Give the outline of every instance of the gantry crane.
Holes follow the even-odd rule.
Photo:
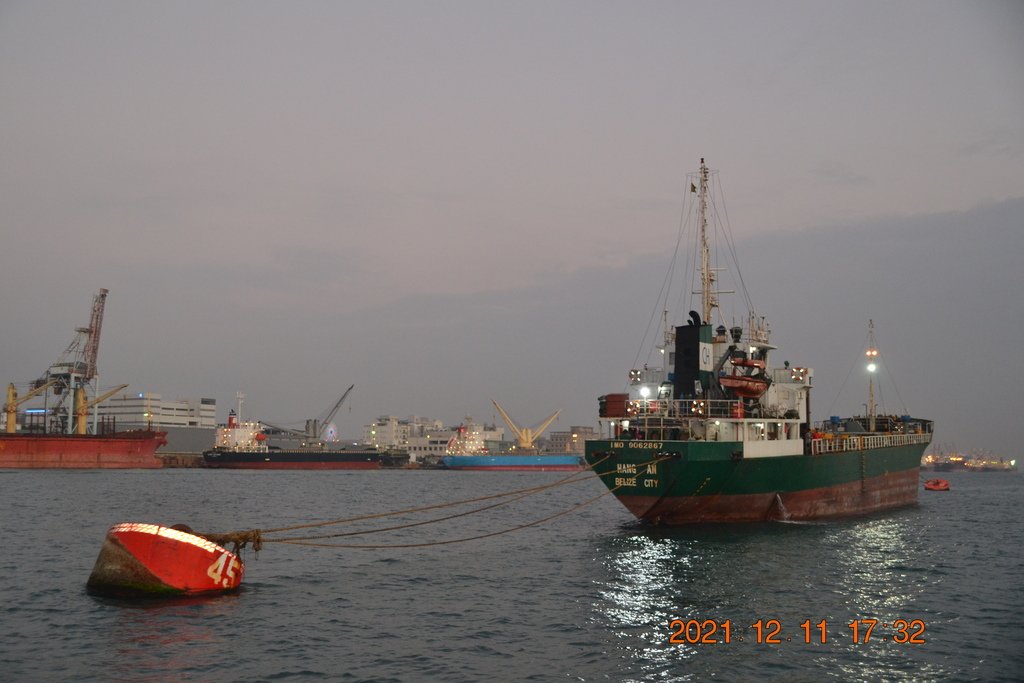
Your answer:
[[[76,335],[56,363],[52,364],[35,384],[47,387],[44,397],[44,408],[49,419],[57,425],[59,431],[69,433],[76,429],[81,433],[85,420],[77,420],[82,424],[76,428],[74,418],[79,413],[78,392],[91,389],[94,395],[98,393],[97,383],[98,371],[97,363],[100,335],[108,290],[102,287],[93,298],[89,326],[76,328]],[[82,399],[90,407],[100,402],[97,398],[90,401],[86,395]]]

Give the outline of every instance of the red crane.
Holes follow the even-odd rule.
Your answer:
[[[101,288],[99,292],[94,298],[84,351],[85,368],[84,377],[87,380],[95,379],[97,372],[97,359],[105,302],[108,292],[106,288]]]

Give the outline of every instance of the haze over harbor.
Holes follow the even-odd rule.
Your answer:
[[[1019,3],[760,4],[435,4],[245,4],[13,3],[0,7],[0,76],[3,143],[0,272],[6,325],[0,360],[3,381],[27,382],[42,373],[86,321],[90,296],[102,286],[111,290],[100,354],[101,380],[170,396],[215,396],[224,412],[241,389],[254,416],[288,421],[320,414],[351,382],[358,386],[338,426],[348,435],[380,413],[492,420],[491,397],[529,424],[562,407],[558,428],[594,422],[597,395],[622,387],[649,318],[674,242],[685,177],[703,155],[721,173],[745,278],[786,359],[816,368],[814,416],[859,411],[864,384],[848,374],[860,360],[868,317],[875,320],[879,346],[898,389],[883,396],[888,413],[906,409],[937,421],[936,440],[1013,455],[1010,407],[1024,374],[1008,346],[1021,335],[1024,237],[1023,8]]]

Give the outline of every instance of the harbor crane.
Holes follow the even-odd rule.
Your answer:
[[[346,390],[330,410],[326,412],[324,417],[306,420],[306,427],[304,431],[282,427],[266,422],[262,423],[276,431],[295,436],[301,437],[310,441],[322,442],[327,430],[338,411],[354,388],[354,383]]]
[[[87,419],[79,413],[83,404],[86,411],[117,391],[109,393],[100,398],[88,399],[84,392],[91,391],[94,396],[98,394],[98,374],[97,359],[106,299],[109,290],[102,287],[93,299],[88,326],[76,328],[76,335],[56,362],[52,364],[42,376],[33,382],[31,390],[19,399],[9,386],[7,402],[5,406],[6,428],[9,432],[16,419],[17,407],[29,399],[41,395],[44,401],[45,431],[57,431],[70,434],[74,429],[79,433],[85,433]],[[96,417],[94,413],[93,431],[95,431]]]
[[[556,411],[542,422],[539,426],[535,428],[521,427],[517,425],[502,407],[497,402],[492,399],[492,402],[516,438],[518,448],[524,450],[535,450],[535,442],[545,430],[557,417],[561,411]]]

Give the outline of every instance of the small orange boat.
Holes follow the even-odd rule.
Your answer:
[[[745,375],[724,375],[719,377],[719,382],[724,388],[732,390],[739,396],[746,398],[759,398],[768,389],[768,383],[766,379],[762,377],[756,377]]]
[[[944,479],[931,479],[924,482],[924,490],[937,491],[947,491],[951,489],[948,481]]]
[[[141,523],[121,523],[110,528],[87,584],[87,590],[91,593],[116,597],[184,596],[228,592],[239,589],[245,568],[240,557],[204,537],[191,533],[187,527],[177,528]]]

